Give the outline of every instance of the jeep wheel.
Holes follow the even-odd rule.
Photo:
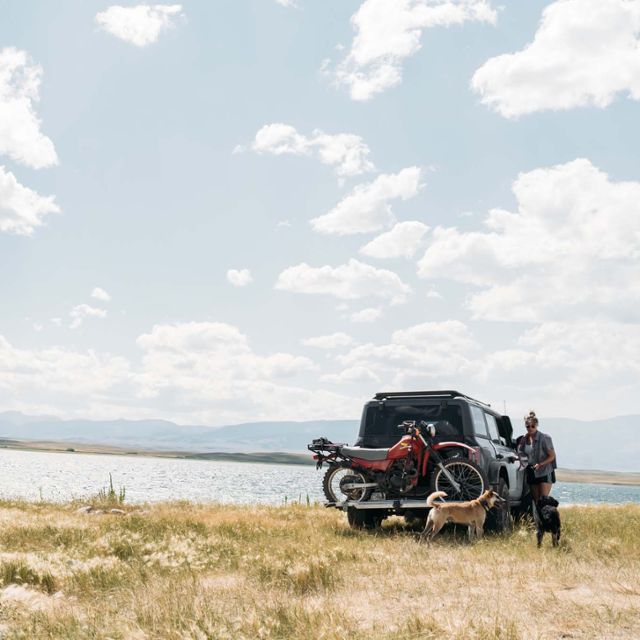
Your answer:
[[[501,478],[498,485],[497,493],[505,502],[497,502],[487,515],[485,530],[501,533],[511,530],[513,522],[511,512],[511,506],[509,494],[509,488],[505,480]]]
[[[378,528],[385,517],[375,510],[362,510],[351,507],[347,509],[347,519],[351,528],[356,529],[363,529],[372,530]]]
[[[405,522],[407,527],[410,531],[419,532],[425,529],[427,518],[425,515],[421,515],[413,511],[408,511],[404,513]]]

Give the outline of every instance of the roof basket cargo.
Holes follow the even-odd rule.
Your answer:
[[[490,404],[480,401],[455,390],[436,390],[432,391],[420,391],[398,392],[380,392],[375,394],[374,399],[380,401],[390,398],[430,398],[462,398],[490,407]]]

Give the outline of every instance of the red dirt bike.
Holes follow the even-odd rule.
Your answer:
[[[488,487],[486,476],[478,464],[480,460],[480,450],[461,442],[449,441],[435,443],[436,426],[424,422],[406,421],[397,426],[405,433],[400,440],[389,449],[372,449],[348,446],[331,442],[324,438],[315,439],[307,448],[313,453],[319,469],[326,461],[329,467],[323,479],[323,490],[330,507],[346,501],[361,502],[370,500],[373,494],[379,494],[379,499],[423,498],[434,491],[445,491],[448,501],[463,501],[478,498]]]

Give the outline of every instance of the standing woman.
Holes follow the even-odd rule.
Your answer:
[[[549,495],[553,483],[555,483],[556,456],[553,446],[552,438],[548,435],[538,431],[538,419],[532,410],[525,419],[526,434],[519,440],[518,451],[527,454],[529,463],[526,472],[526,478],[529,485],[533,500],[537,503],[540,497]]]

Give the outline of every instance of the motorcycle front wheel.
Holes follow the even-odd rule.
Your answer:
[[[446,501],[467,501],[479,498],[488,486],[487,478],[481,468],[469,460],[456,458],[445,461],[443,465],[458,485],[458,491],[440,467],[435,468],[431,478],[431,491],[442,491],[447,494]]]
[[[323,491],[325,496],[329,502],[341,502],[347,500],[360,502],[368,500],[373,490],[369,487],[360,489],[356,488],[345,488],[346,485],[350,485],[367,482],[365,476],[361,473],[352,469],[348,466],[336,465],[332,465],[326,472],[323,479]]]

